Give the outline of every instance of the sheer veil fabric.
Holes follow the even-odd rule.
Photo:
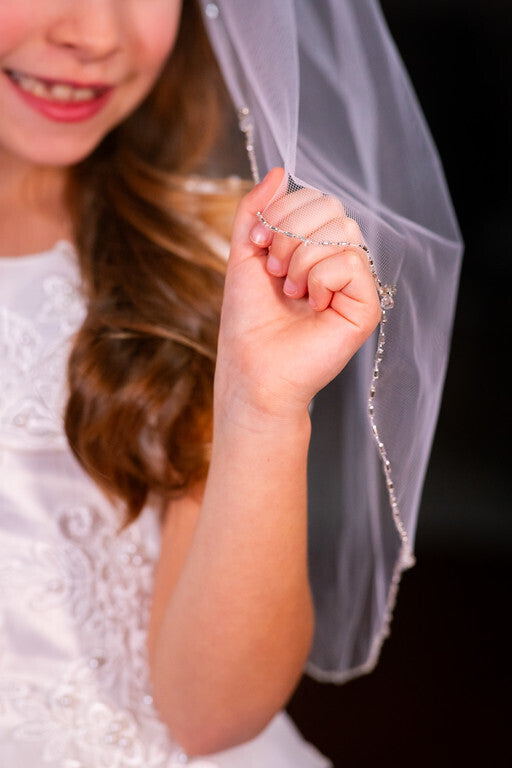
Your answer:
[[[365,248],[381,299],[382,317],[380,328],[337,379],[315,398],[310,456],[310,572],[316,608],[316,632],[309,664],[309,672],[317,678],[341,682],[373,669],[389,624],[401,571],[414,563],[412,550],[422,486],[439,409],[456,298],[462,244],[439,159],[413,91],[375,0],[201,0],[208,33],[239,116],[255,181],[275,165],[285,166],[285,181],[261,217],[268,225],[304,241],[327,243],[354,242],[352,220],[357,221],[365,241],[354,243]],[[280,218],[281,200],[291,194],[324,198],[329,222],[321,231],[312,231],[306,215],[292,224]]]

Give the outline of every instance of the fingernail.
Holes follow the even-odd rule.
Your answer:
[[[308,298],[309,304],[312,308],[312,309],[316,310],[318,305],[317,304],[315,300],[310,296]]]
[[[295,294],[297,292],[297,288],[293,282],[287,277],[284,284],[283,289],[284,293],[291,296]]]
[[[260,223],[256,223],[252,229],[249,236],[251,241],[258,246],[267,246],[271,241],[272,237],[267,227]]]
[[[270,255],[267,260],[267,271],[276,276],[280,276],[282,272],[282,267],[281,263],[277,257]]]

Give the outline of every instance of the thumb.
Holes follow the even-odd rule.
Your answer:
[[[250,238],[250,232],[257,222],[256,216],[258,212],[263,210],[272,198],[282,182],[285,173],[283,168],[275,167],[269,171],[262,181],[257,184],[240,202],[235,219],[233,230],[231,259],[238,261],[261,253],[261,248],[270,244],[272,238],[269,230],[269,242],[256,245]]]

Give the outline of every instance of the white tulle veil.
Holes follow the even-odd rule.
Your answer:
[[[380,294],[383,313],[380,329],[336,380],[316,397],[312,413],[313,427],[309,469],[310,507],[310,572],[316,608],[316,632],[308,670],[317,678],[340,681],[370,670],[376,662],[382,640],[386,636],[400,573],[414,562],[412,549],[422,486],[438,413],[448,354],[462,246],[439,160],[414,93],[375,0],[200,0],[208,32],[244,130],[255,180],[276,165],[283,165],[287,173],[277,198],[305,186],[337,198],[361,228]],[[320,238],[328,242],[347,242],[347,222],[342,214]],[[280,228],[273,203],[261,214],[268,225]],[[307,218],[290,236],[309,239]]]

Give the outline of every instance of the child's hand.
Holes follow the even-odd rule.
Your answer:
[[[305,245],[301,240],[273,232],[258,221],[256,212],[264,209],[281,182],[283,170],[275,169],[243,199],[236,216],[226,282],[219,345],[216,382],[216,399],[229,409],[241,404],[257,414],[287,418],[303,412],[314,395],[342,370],[348,361],[374,330],[380,320],[380,307],[377,293],[365,251],[357,247]],[[307,218],[310,236],[316,240],[333,239],[324,235],[333,219],[343,216],[341,204],[307,189],[290,194],[275,204],[273,217],[285,231],[294,231],[294,220]],[[355,243],[364,243],[355,221],[345,218],[342,239]]]

